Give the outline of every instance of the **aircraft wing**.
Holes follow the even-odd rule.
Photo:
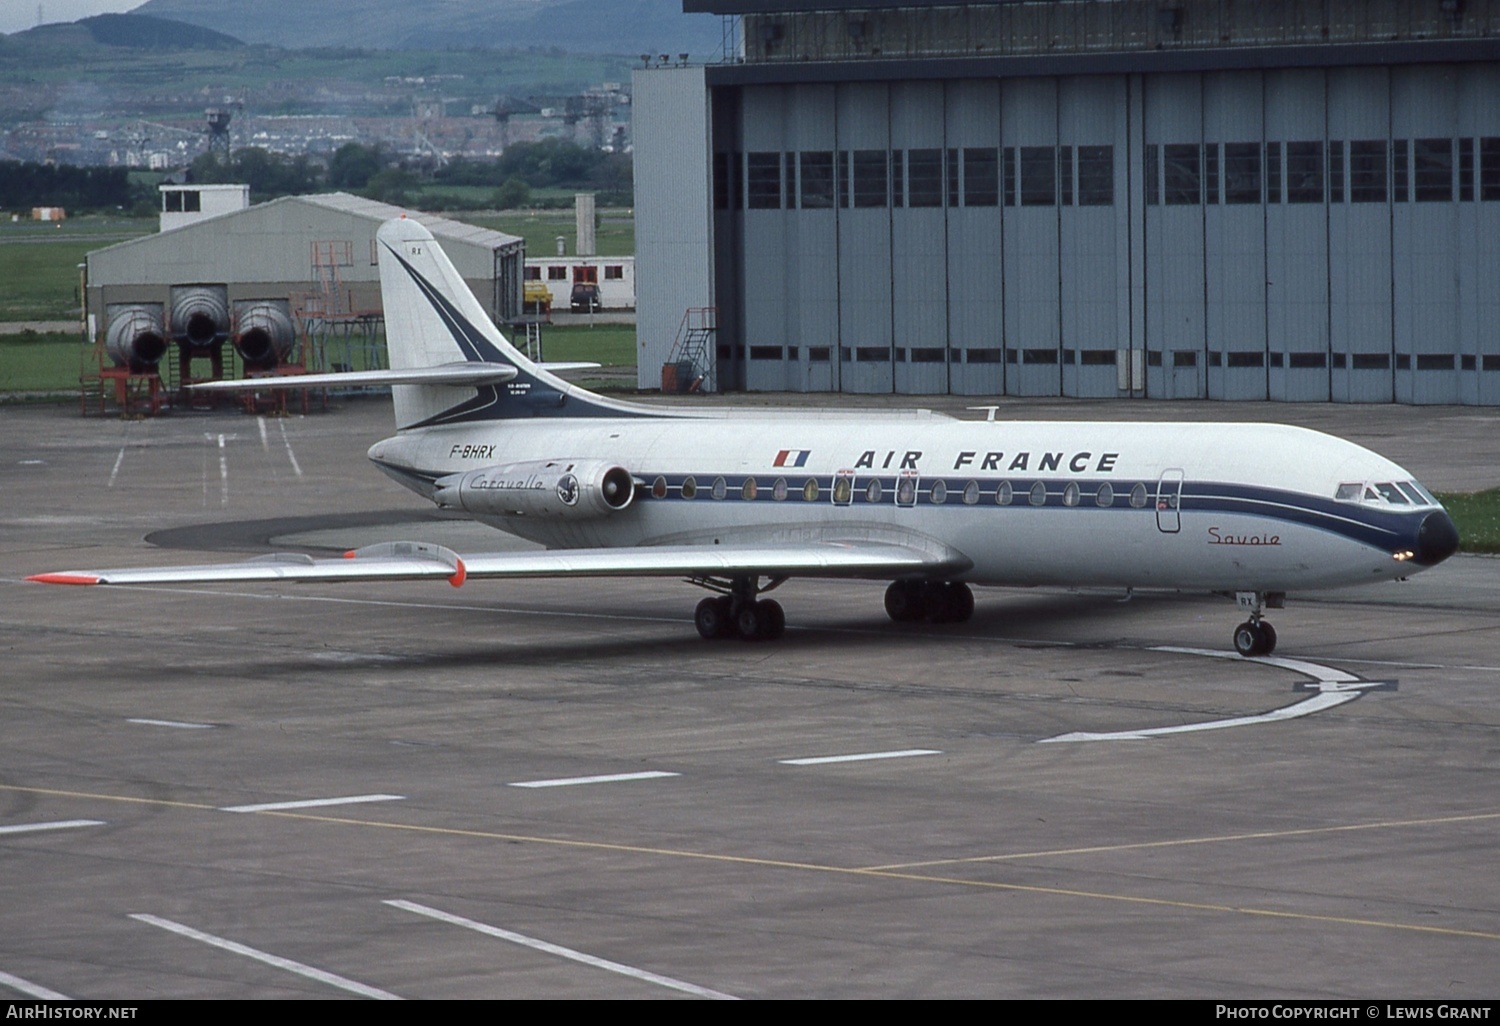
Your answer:
[[[859,540],[806,542],[576,549],[460,555],[441,546],[410,542],[383,543],[351,551],[342,559],[316,559],[302,554],[277,554],[229,564],[66,571],[40,574],[27,578],[40,583],[82,585],[286,581],[385,581],[439,578],[458,586],[473,578],[641,576],[791,576],[892,578],[908,574],[952,574],[968,569],[972,562],[954,550],[932,550],[914,545]]]

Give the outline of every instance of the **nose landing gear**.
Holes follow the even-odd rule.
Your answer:
[[[1276,631],[1270,623],[1262,619],[1263,608],[1283,608],[1285,596],[1281,593],[1236,592],[1236,599],[1240,607],[1250,610],[1250,618],[1235,629],[1232,641],[1237,652],[1243,657],[1267,656],[1274,652],[1277,641]]]

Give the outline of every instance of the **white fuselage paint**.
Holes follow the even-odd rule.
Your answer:
[[[1403,577],[1418,568],[1393,558],[1400,533],[1410,533],[1431,505],[1383,509],[1383,527],[1355,538],[1332,527],[1371,520],[1360,504],[1332,502],[1341,482],[1410,481],[1413,475],[1364,447],[1318,432],[1281,425],[961,421],[930,413],[882,416],[714,413],[626,418],[539,418],[413,429],[371,447],[370,457],[409,488],[424,490],[403,471],[435,477],[530,460],[595,459],[621,465],[638,480],[636,499],[622,512],[578,520],[530,516],[483,516],[479,520],[554,548],[866,539],[959,551],[973,566],[957,578],[979,584],[1105,586],[1274,592],[1356,584]],[[1158,509],[1161,481],[1183,481],[1180,508]],[[852,474],[853,502],[835,504],[829,483],[842,472]],[[1254,497],[1218,510],[1198,490],[1208,488]],[[899,505],[894,485],[904,469],[913,482],[915,503]],[[1305,503],[1322,505],[1318,525],[1287,518]],[[1044,506],[1032,506],[1027,490],[1040,478],[1049,492]],[[821,481],[816,501],[804,500],[802,488],[810,476]],[[1131,506],[1128,495],[1137,484],[1148,491],[1144,506]],[[884,481],[879,502],[865,501],[871,479]],[[1108,509],[1095,504],[1101,484],[1115,493]],[[723,499],[712,498],[714,480],[722,475],[729,486]],[[980,487],[978,502],[965,503],[964,489],[971,480]],[[693,475],[697,495],[683,499],[681,480]],[[746,500],[740,481],[755,478],[756,497]],[[995,499],[1005,481],[1013,486],[1008,506]],[[1062,492],[1077,484],[1076,505],[1064,505]],[[658,476],[669,482],[665,497],[652,497]],[[939,505],[932,487],[941,480],[947,498]],[[786,481],[785,499],[775,499],[778,479]]]

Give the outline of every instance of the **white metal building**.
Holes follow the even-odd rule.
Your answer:
[[[731,18],[743,42],[740,60],[715,66],[645,68],[635,73],[638,310],[643,388],[655,382],[688,308],[717,308],[718,387],[998,395],[1500,403],[1500,38],[1500,0],[1037,0],[948,4],[775,0],[686,0],[684,8]]]

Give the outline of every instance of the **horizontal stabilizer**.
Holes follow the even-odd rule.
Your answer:
[[[512,365],[482,362],[460,362],[428,367],[307,374],[282,375],[200,383],[188,386],[196,391],[256,391],[275,388],[343,387],[375,385],[466,385],[497,384],[512,380],[518,376],[518,369]]]
[[[153,584],[276,581],[317,581],[445,579],[456,586],[475,578],[631,576],[789,576],[890,578],[907,574],[951,575],[968,569],[972,562],[954,551],[938,553],[901,545],[862,540],[710,546],[658,546],[487,553],[460,555],[440,546],[410,542],[385,543],[352,551],[343,559],[317,559],[295,554],[270,556],[232,564],[59,572],[35,575],[27,579],[48,584]]]

